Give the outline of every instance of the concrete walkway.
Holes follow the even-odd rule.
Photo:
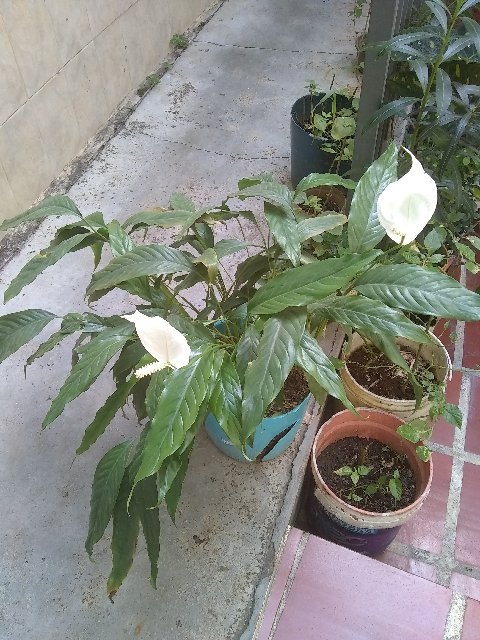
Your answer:
[[[218,452],[202,433],[198,438],[175,528],[164,517],[158,591],[149,588],[146,555],[140,550],[131,573],[112,606],[104,595],[110,560],[108,543],[98,544],[91,564],[84,550],[91,480],[98,458],[122,437],[138,428],[133,416],[117,416],[114,425],[91,452],[73,459],[84,428],[94,416],[97,398],[107,397],[111,383],[108,376],[99,379],[93,389],[78,398],[46,433],[39,432],[42,418],[69,371],[71,340],[32,365],[25,381],[22,364],[35,347],[24,349],[1,366],[0,467],[0,640],[77,640],[134,638],[176,640],[250,640],[273,566],[274,554],[287,526],[315,427],[313,423],[302,446],[298,440],[280,460],[258,465],[235,463]],[[107,219],[124,218],[146,206],[165,204],[171,191],[183,191],[200,203],[215,202],[234,189],[239,178],[268,171],[287,182],[289,173],[289,110],[309,79],[315,79],[321,88],[328,88],[335,74],[335,88],[355,84],[353,35],[350,17],[351,0],[227,0],[153,91],[146,96],[128,122],[69,191],[84,213],[101,210]],[[5,313],[25,308],[45,308],[56,313],[87,309],[82,298],[93,265],[90,253],[76,253],[48,271],[7,306]],[[0,277],[4,289],[24,263],[53,237],[55,222],[44,223]],[[101,314],[131,310],[126,299],[107,297],[95,307]]]

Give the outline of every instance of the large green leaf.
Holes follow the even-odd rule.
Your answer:
[[[438,118],[442,117],[448,109],[452,100],[452,84],[449,76],[442,68],[438,68],[436,75],[436,89],[435,89],[437,113]]]
[[[250,362],[252,362],[257,356],[260,339],[260,332],[252,325],[248,325],[241,337],[237,345],[236,356],[236,369],[239,375],[241,383],[243,382],[246,370]]]
[[[261,254],[257,254],[247,258],[238,265],[235,276],[237,285],[239,286],[251,280],[257,281],[258,280],[269,271],[271,262],[268,256]]]
[[[109,236],[109,242],[112,253],[114,257],[121,256],[133,250],[135,247],[134,243],[128,234],[127,234],[118,221],[114,220],[107,225]],[[130,279],[119,286],[133,295],[136,295],[146,300],[151,300],[152,296],[152,292],[149,284],[148,277],[144,276]]]
[[[140,520],[150,562],[150,582],[155,589],[158,572],[158,563],[160,548],[160,527],[159,510],[157,504],[157,477],[154,475],[147,478],[137,485],[133,494],[131,509],[133,513],[137,514]]]
[[[147,353],[141,342],[138,340],[135,341],[126,345],[122,350],[118,358],[112,368],[113,375],[117,383],[124,382],[133,368],[137,366],[139,362]]]
[[[225,357],[216,382],[210,401],[210,410],[217,420],[220,426],[234,445],[241,449],[243,445],[244,441],[242,430],[242,390],[239,375],[232,361],[229,357]]]
[[[163,462],[157,474],[158,495],[157,497],[159,505],[164,500],[172,485],[175,478],[182,468],[185,457],[189,458],[197,431],[205,417],[205,413],[204,409],[205,403],[203,403],[195,424],[186,434],[184,442],[180,448]]]
[[[81,355],[80,360],[75,364],[57,396],[53,401],[49,410],[43,422],[43,427],[47,426],[57,418],[63,411],[66,405],[90,387],[112,358],[122,347],[133,332],[133,324],[125,322],[122,326],[106,329],[84,346],[78,350]]]
[[[165,386],[165,382],[170,372],[167,368],[157,372],[156,372],[151,376],[145,396],[145,403],[148,417],[152,421],[155,415],[158,403]]]
[[[241,190],[238,195],[242,197],[258,197],[262,198],[267,202],[281,208],[288,214],[289,212],[293,213],[292,205],[293,203],[293,194],[286,186],[272,180],[266,180],[249,186]]]
[[[26,264],[12,281],[4,294],[4,303],[13,298],[25,287],[32,282],[47,268],[53,265],[68,253],[73,248],[85,240],[86,234],[78,234],[61,243],[54,245],[53,244],[41,251]]]
[[[381,253],[377,250],[362,254],[351,254],[338,258],[331,258],[300,266],[284,272],[272,279],[257,291],[250,301],[248,310],[253,314],[273,314],[291,306],[303,306],[315,302],[330,295],[348,283]]]
[[[187,432],[193,426],[208,389],[208,384],[211,377],[219,372],[213,370],[215,355],[213,349],[208,349],[199,357],[194,359],[187,365],[175,371],[167,378],[164,389],[157,405],[155,415],[151,423],[151,428],[147,435],[141,465],[135,479],[136,483],[158,471],[165,459],[179,449],[184,441]]]
[[[165,495],[165,500],[168,512],[172,521],[175,522],[176,512],[181,495],[181,492],[186,475],[192,450],[194,444],[194,440],[192,440],[191,444],[187,447],[180,457],[180,466],[172,481],[168,490]],[[202,423],[204,419],[204,416],[202,416]]]
[[[298,196],[309,189],[316,188],[323,186],[341,186],[348,189],[355,189],[356,184],[353,180],[342,178],[335,174],[324,174],[312,173],[301,180],[296,187],[294,200],[297,201]]]
[[[0,225],[0,231],[15,227],[26,222],[45,218],[50,216],[71,215],[81,215],[74,202],[67,196],[56,195],[47,197],[38,204],[23,213],[4,221]]]
[[[264,416],[267,408],[279,393],[295,361],[295,356],[305,328],[306,314],[305,309],[287,309],[275,317],[269,318],[265,324],[258,348],[257,356],[247,368],[245,375],[244,394],[242,406],[242,424],[244,433],[247,438],[254,433]]]
[[[46,325],[53,320],[56,316],[50,312],[38,309],[32,309],[8,314],[0,317],[0,363],[28,342],[43,330]]]
[[[131,485],[128,472],[125,472],[114,508],[113,517],[113,526],[111,546],[112,554],[112,569],[107,582],[107,594],[111,600],[123,582],[127,575],[132,565],[137,543],[139,532],[140,518],[137,510],[132,509],[129,514],[127,505],[131,489]]]
[[[328,214],[326,215],[319,216],[312,218],[307,218],[298,224],[297,231],[300,242],[301,242],[335,228],[346,223],[348,218],[342,214]]]
[[[162,228],[168,228],[178,226],[186,228],[190,227],[195,221],[203,215],[204,211],[194,211],[178,209],[174,210],[157,210],[153,209],[139,212],[128,218],[123,225],[124,228],[138,226],[136,225],[158,226]]]
[[[188,272],[192,266],[192,261],[182,252],[174,248],[158,245],[143,245],[115,258],[103,269],[94,275],[87,291],[91,294],[95,291],[108,288],[131,279],[143,276],[173,274],[179,272]]]
[[[215,244],[213,248],[219,260],[229,255],[236,253],[245,249],[249,246],[246,242],[234,239],[224,239],[219,241]]]
[[[341,380],[332,363],[323,351],[316,340],[308,333],[304,332],[299,348],[296,355],[296,363],[300,367],[324,389],[331,395],[341,400],[346,407],[352,409],[353,407],[347,398]]]
[[[297,223],[292,212],[266,202],[264,206],[264,211],[268,226],[273,236],[294,266],[299,266],[301,254],[300,240],[297,228]]]
[[[132,442],[126,441],[115,446],[105,454],[97,465],[93,480],[90,507],[89,527],[85,547],[89,555],[92,555],[93,547],[101,538],[111,518],[126,466],[128,457]]]
[[[59,331],[53,333],[46,341],[42,343],[32,355],[27,358],[26,362],[26,366],[31,365],[36,359],[41,357],[54,348],[65,338],[75,332],[82,330],[85,321],[82,315],[77,313],[71,313],[64,316],[64,317]]]
[[[397,167],[398,151],[394,143],[391,143],[385,152],[371,165],[360,179],[353,196],[349,214],[348,229],[348,239],[350,251],[360,253],[374,248],[384,237],[385,231],[378,220],[377,207],[377,201],[379,196],[390,183],[397,178]]]
[[[430,340],[425,330],[411,321],[402,313],[390,307],[379,301],[358,295],[352,296],[337,297],[333,299],[328,299],[320,303],[317,309],[323,316],[340,324],[352,327],[359,330],[378,331],[407,338],[420,343],[428,343]]]
[[[105,431],[107,427],[112,421],[117,413],[126,403],[131,390],[137,381],[134,375],[129,380],[119,385],[112,395],[109,396],[103,406],[97,412],[92,422],[86,429],[81,442],[76,451],[77,455],[81,454],[88,450]]]
[[[355,284],[355,289],[366,297],[379,300],[390,306],[417,313],[468,321],[480,319],[480,296],[470,291],[451,278],[441,273],[427,270],[417,265],[401,264],[376,266],[361,276]]]

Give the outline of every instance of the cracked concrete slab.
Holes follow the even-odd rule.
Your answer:
[[[46,333],[0,366],[0,453],[0,544],[0,640],[50,640],[53,636],[68,640],[136,638],[179,640],[250,640],[273,569],[274,557],[293,508],[315,424],[301,434],[285,454],[275,461],[255,465],[233,462],[217,451],[202,431],[198,436],[175,527],[162,515],[161,565],[157,592],[149,587],[147,560],[141,548],[128,578],[112,606],[105,596],[105,580],[109,570],[109,543],[98,544],[91,564],[84,551],[91,477],[101,455],[121,438],[139,429],[131,412],[117,417],[109,430],[89,453],[74,459],[74,451],[97,406],[112,391],[110,376],[101,376],[92,389],[69,405],[56,423],[41,433],[40,423],[69,370],[71,341],[67,341],[30,367],[25,381],[22,364]],[[165,204],[171,191],[183,191],[199,203],[217,202],[234,189],[239,178],[267,171],[287,182],[289,171],[288,115],[291,104],[315,71],[319,81],[329,83],[334,71],[339,85],[355,83],[355,77],[335,64],[353,59],[354,46],[342,47],[339,57],[292,53],[302,41],[302,50],[317,51],[320,40],[333,44],[335,37],[348,39],[347,3],[341,0],[324,3],[228,0],[126,123],[126,127],[111,140],[68,192],[85,214],[101,209],[107,221],[115,216],[122,220],[146,206]],[[5,313],[24,308],[45,308],[59,314],[87,308],[83,296],[93,262],[89,252],[77,252],[47,271],[6,306]],[[59,222],[50,219],[42,225],[0,275],[0,287],[4,289],[28,258],[49,242]],[[117,313],[132,309],[126,295],[108,295],[95,306],[100,313]],[[265,51],[269,29],[281,51]],[[252,47],[245,50],[225,45],[226,41]],[[205,41],[217,33],[219,43],[206,46]],[[256,15],[260,29],[249,28]],[[159,242],[169,237],[158,233]]]

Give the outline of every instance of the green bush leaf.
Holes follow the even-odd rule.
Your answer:
[[[101,538],[111,518],[126,466],[129,453],[133,441],[126,441],[115,446],[105,454],[97,465],[93,480],[90,504],[90,513],[88,534],[85,544],[86,551],[91,556],[94,546]]]
[[[438,250],[444,243],[446,239],[447,235],[445,228],[441,227],[435,227],[425,236],[424,241],[424,246],[429,252],[433,252]]]
[[[316,188],[320,186],[341,186],[347,189],[354,189],[356,185],[355,181],[343,178],[335,174],[324,174],[312,173],[301,180],[296,187],[294,194],[294,201],[296,202],[300,194],[302,194],[309,189]]]
[[[442,408],[442,415],[447,422],[457,428],[462,428],[463,418],[462,412],[459,407],[451,403],[446,402]]]
[[[418,456],[422,461],[427,462],[429,461],[431,456],[431,452],[429,448],[426,446],[422,445],[417,447],[416,448],[416,452]]]
[[[349,409],[353,409],[353,406],[347,398],[345,392],[342,382],[332,363],[323,351],[317,341],[305,331],[302,337],[296,356],[296,361],[298,365],[324,389],[331,395],[337,398]]]
[[[0,317],[0,363],[40,333],[56,316],[50,312],[38,309],[32,309],[8,314]]]
[[[77,456],[88,450],[105,431],[107,427],[112,421],[117,413],[126,403],[131,390],[137,381],[134,375],[129,380],[119,385],[113,394],[109,396],[103,406],[97,412],[92,422],[87,428],[80,444],[76,451]]]
[[[64,316],[60,330],[52,334],[46,341],[42,343],[32,355],[27,358],[26,362],[26,366],[30,365],[37,359],[41,357],[54,348],[64,339],[71,334],[81,330],[84,325],[84,320],[82,314],[71,313]]]
[[[241,383],[243,383],[246,370],[250,362],[252,362],[257,356],[260,339],[260,334],[256,328],[252,325],[249,325],[240,339],[237,346],[236,355],[236,369],[239,375]]]
[[[242,423],[241,419],[242,413],[242,390],[239,375],[232,361],[229,357],[225,357],[220,370],[217,381],[212,393],[209,406],[212,413],[217,420],[220,426],[234,445],[241,449],[245,440],[243,436]]]
[[[348,218],[342,214],[328,214],[326,215],[306,219],[298,224],[297,231],[299,241],[301,242],[335,228],[346,223]]]
[[[375,266],[360,277],[355,284],[355,289],[360,293],[370,298],[379,300],[390,306],[395,307],[422,314],[427,314],[440,317],[464,320],[480,320],[480,296],[470,291],[451,278],[441,273],[427,270],[417,265],[401,264]]]
[[[139,212],[129,217],[123,225],[124,228],[130,227],[134,227],[138,225],[153,226],[158,226],[162,228],[169,228],[177,226],[181,226],[186,229],[192,225],[199,218],[204,214],[204,211],[194,211],[183,209],[168,210],[158,209],[152,209]]]
[[[264,211],[268,226],[273,236],[294,266],[299,266],[301,254],[300,241],[297,229],[297,223],[292,212],[288,212],[284,209],[266,202],[264,206]]]
[[[146,544],[147,552],[150,562],[150,582],[155,589],[158,572],[158,562],[160,550],[160,528],[159,509],[157,505],[157,478],[155,475],[147,478],[137,485],[133,494],[131,509],[139,518],[142,526],[142,529]]]
[[[282,208],[285,212],[287,214],[291,213],[293,216],[293,194],[286,186],[272,180],[268,180],[256,184],[252,184],[241,190],[237,195],[242,197],[258,197],[262,198],[267,202]]]
[[[114,257],[120,256],[134,249],[134,242],[122,227],[118,221],[114,220],[107,225],[109,236],[109,242],[112,253]]]
[[[80,360],[75,364],[57,396],[53,401],[49,410],[43,422],[43,427],[47,426],[57,418],[63,411],[66,405],[90,387],[111,359],[122,347],[133,332],[133,324],[125,322],[122,326],[106,329],[84,346],[79,349],[81,356]]]
[[[420,441],[424,441],[430,439],[432,432],[432,426],[428,424],[424,419],[417,418],[401,425],[397,429],[397,433],[410,442],[415,443],[415,444]]]
[[[233,239],[225,239],[217,242],[213,247],[217,256],[219,260],[229,255],[236,253],[245,249],[249,246],[248,243],[241,241]]]
[[[270,318],[266,321],[260,341],[257,356],[247,368],[245,373],[244,396],[242,406],[242,423],[244,432],[247,438],[254,433],[264,416],[266,409],[279,393],[295,361],[295,357],[304,331],[306,319],[306,313],[304,309],[287,309],[277,316]]]
[[[429,343],[430,339],[427,332],[410,320],[402,313],[379,301],[357,295],[351,296],[338,297],[320,302],[316,309],[321,315],[342,325],[352,327],[360,331],[365,330],[372,332],[378,331],[396,336],[401,336],[420,343]]]
[[[0,231],[15,227],[26,222],[30,222],[34,220],[42,219],[50,216],[73,215],[81,216],[80,212],[73,201],[69,197],[62,195],[48,196],[38,204],[23,213],[4,221],[0,225]]]
[[[360,253],[373,248],[384,238],[385,232],[378,219],[377,208],[377,201],[379,196],[389,184],[397,178],[397,172],[398,150],[393,142],[387,149],[366,171],[359,181],[354,193],[349,214],[348,229],[348,239],[350,251]]]
[[[179,272],[189,272],[192,266],[192,261],[182,252],[174,248],[158,245],[146,245],[135,248],[129,252],[115,258],[103,269],[98,272],[93,276],[87,292],[90,294],[96,291],[109,288],[131,279],[143,276],[173,274]]]
[[[452,84],[449,76],[442,68],[438,68],[436,76],[436,98],[437,116],[440,118],[445,114],[449,107],[452,100]]]
[[[349,466],[344,466],[340,468],[335,470],[334,469],[334,473],[339,476],[349,476],[353,473],[353,469]]]
[[[351,281],[358,272],[362,270],[382,252],[373,251],[363,254],[351,254],[338,258],[332,258],[304,265],[288,270],[273,278],[257,291],[249,303],[249,312],[253,314],[273,314],[291,306],[303,306],[320,300],[331,294]]]
[[[140,519],[137,511],[133,509],[129,513],[127,505],[131,487],[128,472],[125,471],[113,512],[113,526],[111,546],[112,554],[112,569],[107,582],[107,594],[111,600],[123,582],[127,575],[132,565],[137,543],[139,532]]]
[[[166,458],[171,455],[181,447],[188,431],[194,424],[203,401],[207,393],[210,378],[215,377],[219,372],[214,370],[215,354],[212,349],[208,349],[199,357],[193,360],[187,365],[173,372],[166,380],[164,389],[157,405],[156,412],[147,435],[141,464],[135,479],[135,484],[158,471]]]

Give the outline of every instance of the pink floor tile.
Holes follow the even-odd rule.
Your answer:
[[[451,447],[453,444],[454,434],[456,427],[448,423],[442,418],[440,418],[435,425],[431,440],[436,443]],[[456,370],[452,375],[452,379],[447,383],[446,396],[447,401],[453,404],[458,404],[462,379],[462,373]]]
[[[276,612],[282,596],[294,559],[298,544],[302,535],[302,531],[293,527],[289,533],[276,573],[265,610],[261,630],[257,640],[267,640],[275,617]]]
[[[475,600],[480,600],[480,581],[472,577],[453,572],[451,577],[450,588],[453,590],[463,594]],[[480,638],[480,628],[479,633],[477,640]]]
[[[465,326],[465,336],[463,356],[463,366],[469,368],[478,369],[480,365],[480,322],[468,322]]]
[[[432,565],[404,556],[399,555],[393,552],[387,550],[380,555],[376,557],[376,559],[387,564],[427,580],[434,582],[436,582],[437,575],[436,568]]]
[[[450,602],[450,591],[445,588],[343,548],[314,536],[310,536],[275,634],[275,640],[384,640],[388,638],[407,638],[411,640],[441,640]]]
[[[446,509],[450,483],[452,460],[450,456],[433,452],[433,478],[430,493],[418,514],[401,528],[396,540],[405,544],[437,554],[441,553]]]
[[[461,638],[464,640],[478,640],[480,636],[480,603],[473,600],[468,600],[465,613],[463,631]]]
[[[465,446],[465,450],[472,453],[480,454],[480,378],[475,376],[471,376],[471,382],[470,405],[466,434]]]
[[[455,556],[457,560],[479,567],[480,567],[480,473],[480,467],[469,463],[465,463],[464,468],[459,517],[457,526],[456,549]]]

